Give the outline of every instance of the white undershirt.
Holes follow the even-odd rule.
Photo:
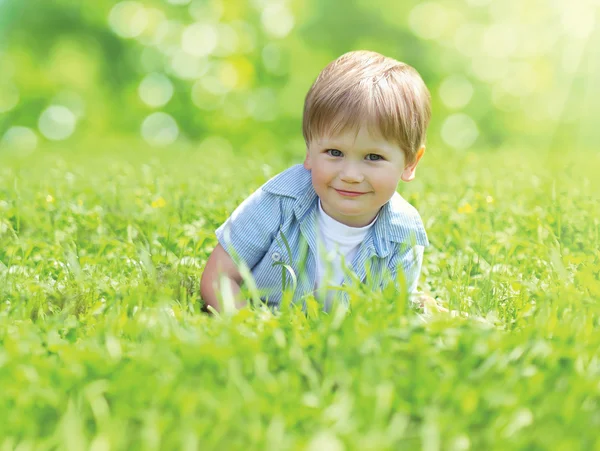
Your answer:
[[[316,283],[316,288],[328,285],[341,285],[344,279],[344,273],[342,267],[342,257],[345,261],[349,268],[362,242],[367,235],[369,230],[374,224],[377,217],[369,224],[363,227],[351,227],[341,223],[327,215],[323,209],[319,198],[318,227],[317,254]],[[330,301],[333,296],[334,292],[328,292],[326,303],[326,311]]]

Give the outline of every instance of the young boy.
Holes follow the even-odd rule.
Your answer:
[[[352,278],[343,270],[346,263],[359,280],[377,290],[394,280],[399,267],[405,274],[407,286],[397,288],[413,293],[416,289],[422,263],[424,247],[429,244],[419,213],[395,191],[400,180],[408,182],[415,178],[415,170],[425,151],[425,136],[431,113],[429,92],[416,70],[405,64],[371,51],[353,51],[345,54],[329,64],[319,75],[307,94],[304,107],[303,132],[307,148],[304,164],[291,167],[268,181],[243,202],[216,232],[218,244],[208,259],[201,281],[201,294],[207,305],[219,310],[218,294],[225,279],[242,307],[245,302],[239,296],[242,280],[238,264],[245,263],[269,306],[278,307],[281,302],[283,283],[294,288],[293,302],[301,301],[305,295],[315,294],[328,310],[335,298],[336,286],[352,283]]]

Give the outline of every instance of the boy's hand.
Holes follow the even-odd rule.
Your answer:
[[[218,296],[223,290],[223,282],[228,291],[229,296],[233,299],[235,304],[241,302],[240,295],[240,285],[242,281],[241,275],[234,261],[220,244],[217,245],[209,257],[201,278],[200,291],[201,296],[206,304],[207,310],[210,306],[219,313],[221,307],[219,303]]]
[[[412,295],[411,301],[419,307],[427,312],[443,312],[447,313],[450,311],[437,303],[434,298],[424,293],[416,293]]]

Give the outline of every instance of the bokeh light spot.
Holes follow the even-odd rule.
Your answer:
[[[161,107],[168,103],[172,97],[174,90],[173,85],[168,77],[161,73],[152,73],[145,76],[138,88],[138,93],[142,101],[149,106],[155,108]]]
[[[48,139],[58,141],[69,138],[75,130],[76,122],[76,118],[72,111],[66,107],[61,105],[52,105],[45,110],[40,116],[38,123],[38,127],[41,133]]]
[[[294,26],[294,17],[287,7],[282,4],[270,4],[262,11],[261,20],[264,30],[273,37],[282,38],[288,35]]]
[[[190,4],[188,12],[192,18],[197,21],[212,22],[216,22],[220,20],[224,11],[224,7],[221,1],[217,0],[210,1],[204,0],[193,0]]]
[[[492,82],[503,78],[507,72],[509,64],[505,59],[494,58],[490,57],[479,57],[473,59],[471,63],[472,70],[476,77],[485,82]]]
[[[508,24],[494,24],[483,32],[482,48],[483,54],[494,57],[501,58],[507,57],[514,53],[517,45],[517,41],[518,37],[516,28]]]
[[[478,128],[476,124],[471,117],[463,113],[458,113],[447,117],[442,126],[441,131],[441,136],[444,142],[453,148],[463,150],[471,147],[479,135]]]
[[[270,72],[276,75],[284,75],[287,71],[287,67],[285,67],[284,60],[282,52],[280,48],[277,44],[271,43],[266,45],[263,49],[261,53],[263,63],[266,69]]]
[[[18,126],[11,126],[5,133],[2,139],[3,146],[13,150],[32,151],[38,146],[38,138],[34,131],[28,127]]]
[[[481,37],[485,31],[485,27],[481,25],[472,23],[469,23],[459,26],[454,35],[454,44],[457,50],[462,54],[466,56],[474,56],[480,54],[480,48],[479,44],[481,40]]]
[[[182,35],[181,46],[184,51],[192,55],[201,57],[211,54],[216,47],[218,39],[218,36],[215,27],[209,24],[201,23],[195,23],[185,28]]]
[[[145,8],[141,3],[133,1],[122,1],[124,2],[117,3],[111,10],[109,14],[109,24],[114,33],[124,38],[133,38],[139,36],[144,30],[148,23],[148,17]]]
[[[5,82],[0,85],[0,113],[4,113],[10,111],[19,103],[20,97],[18,88],[14,84],[10,82]]]
[[[144,140],[153,146],[160,147],[172,144],[179,137],[179,128],[174,118],[168,114],[163,112],[155,112],[146,117],[141,126],[141,133]]]
[[[408,18],[410,27],[416,35],[424,39],[435,39],[443,34],[447,21],[447,11],[443,6],[435,2],[424,2],[416,5],[411,11]]]
[[[199,80],[202,86],[206,91],[211,93],[217,96],[225,95],[230,89],[223,84],[219,76],[211,74],[212,75],[207,75],[203,77]]]
[[[440,98],[447,107],[457,109],[464,107],[470,102],[473,94],[473,87],[469,80],[461,75],[452,75],[445,78],[441,84],[439,90]]]
[[[145,45],[155,45],[156,43],[157,32],[160,26],[165,22],[167,22],[167,18],[164,12],[157,8],[146,8],[145,10],[146,12],[147,22],[142,33],[135,37],[137,40]]]
[[[238,49],[239,45],[239,38],[237,33],[235,29],[231,26],[227,24],[218,24],[216,28],[217,32],[217,45],[213,53],[217,56],[224,57],[232,55],[236,53]]]
[[[174,75],[181,79],[188,80],[194,80],[199,78],[207,72],[209,65],[207,58],[203,57],[199,57],[191,55],[181,49],[173,55],[170,62],[170,69],[173,74]]]
[[[167,20],[160,23],[156,29],[154,41],[158,49],[165,55],[172,55],[176,52],[181,50],[182,35],[186,27],[181,22],[174,20]]]

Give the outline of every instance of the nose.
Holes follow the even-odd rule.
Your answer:
[[[339,175],[341,180],[347,183],[359,183],[363,181],[364,177],[358,165],[351,162],[347,162],[342,168]]]

